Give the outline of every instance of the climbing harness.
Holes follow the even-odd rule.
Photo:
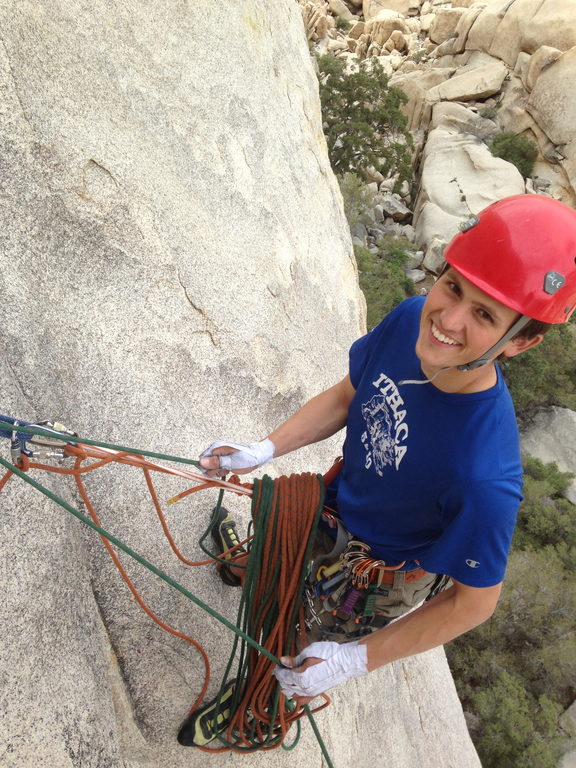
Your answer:
[[[0,437],[10,438],[12,464],[0,456],[0,464],[8,471],[0,480],[0,492],[12,476],[19,477],[100,534],[111,557],[133,595],[145,612],[166,631],[192,644],[202,656],[205,669],[204,683],[179,734],[180,741],[208,751],[250,751],[280,747],[291,750],[298,742],[301,717],[308,717],[329,768],[333,766],[312,715],[326,707],[331,699],[323,693],[324,702],[313,710],[307,706],[298,711],[281,693],[272,671],[282,655],[295,655],[304,627],[303,595],[306,569],[323,503],[324,487],[321,475],[304,474],[272,479],[266,476],[249,484],[242,484],[235,475],[228,481],[215,478],[210,479],[186,465],[199,466],[196,461],[81,438],[58,422],[29,423],[0,415]],[[85,474],[105,467],[113,462],[137,467],[142,470],[158,517],[171,548],[182,563],[192,566],[206,565],[214,562],[229,563],[230,551],[218,557],[207,550],[203,543],[220,512],[224,490],[251,496],[254,532],[249,544],[250,552],[236,626],[169,576],[104,529],[90,499],[83,479]],[[116,548],[129,555],[234,632],[233,648],[219,693],[214,701],[199,708],[208,688],[210,673],[208,657],[198,642],[168,625],[152,612],[139,594],[121,563]],[[172,504],[200,490],[219,489],[219,495],[213,518],[200,541],[201,548],[208,556],[207,560],[193,561],[183,556],[170,533],[152,478],[155,471],[193,481],[193,486],[168,501]],[[43,486],[29,474],[30,470],[42,470],[73,477],[87,511],[86,515]],[[296,738],[288,747],[284,742],[293,723],[296,727]],[[221,742],[219,749],[205,746],[213,735]],[[152,462],[149,458],[178,463],[177,467]]]
[[[366,543],[353,539],[335,513],[324,508],[322,515],[323,522],[333,532],[332,545],[328,552],[324,551],[313,560],[307,577],[305,593],[306,616],[305,621],[309,641],[330,640],[340,642],[364,636],[384,626],[402,613],[390,608],[390,604],[395,606],[402,602],[406,585],[412,585],[414,591],[418,588],[419,600],[431,598],[433,589],[440,586],[434,594],[447,586],[449,580],[445,576],[437,577],[421,568],[405,570],[406,562],[389,565],[382,560],[371,557],[370,548]],[[424,595],[429,585],[430,593],[426,598]]]

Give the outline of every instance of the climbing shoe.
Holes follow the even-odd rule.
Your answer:
[[[177,739],[182,746],[204,746],[215,738],[220,733],[226,729],[230,722],[233,713],[231,707],[236,679],[230,680],[215,698],[188,716],[180,728]]]
[[[221,555],[240,543],[235,522],[226,508],[221,507],[215,521],[212,525],[211,530],[211,534],[217,549],[217,554]],[[241,578],[231,571],[229,566],[223,563],[217,563],[216,568],[223,582],[229,586],[241,586]],[[239,547],[230,555],[223,555],[225,559],[233,559],[236,555],[247,552],[243,547]]]

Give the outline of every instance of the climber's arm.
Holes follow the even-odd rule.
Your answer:
[[[285,657],[281,660],[288,668],[277,667],[275,673],[285,694],[295,699],[299,706],[304,706],[314,697],[349,678],[361,676],[391,662],[429,650],[449,641],[487,620],[492,614],[497,604],[502,584],[484,588],[477,588],[454,582],[453,586],[414,611],[360,641],[340,645],[330,642],[318,642],[308,646],[298,658]]]
[[[368,672],[393,661],[437,647],[472,629],[487,620],[494,612],[501,592],[502,584],[484,588],[471,587],[455,581],[451,587],[417,609],[361,641],[367,648]]]
[[[211,446],[201,455],[200,464],[208,475],[223,474],[226,470],[232,469],[240,474],[250,472],[272,458],[286,454],[299,448],[325,439],[336,433],[346,425],[349,407],[355,392],[349,377],[348,375],[334,386],[314,397],[270,434],[262,441],[245,446],[238,444],[230,445],[220,442]],[[222,463],[220,457],[230,456],[235,453],[233,466],[227,467]]]
[[[347,376],[334,386],[314,397],[268,436],[275,446],[275,456],[280,456],[302,447],[325,439],[336,433],[346,425],[349,407],[355,393],[349,377]]]

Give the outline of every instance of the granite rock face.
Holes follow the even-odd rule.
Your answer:
[[[259,439],[312,395],[346,375],[348,346],[363,330],[363,307],[339,190],[330,169],[321,127],[317,87],[298,5],[290,0],[231,2],[204,5],[201,12],[190,2],[161,4],[147,0],[49,0],[45,3],[0,1],[2,79],[0,205],[1,374],[2,412],[27,420],[55,418],[87,437],[194,458],[213,438]],[[12,480],[1,494],[2,562],[0,616],[4,630],[0,664],[3,767],[166,768],[206,765],[205,753],[179,747],[174,734],[201,687],[203,664],[198,654],[179,638],[162,632],[135,604],[91,531],[19,480]],[[398,768],[479,767],[443,655],[437,651],[403,662],[335,693],[335,704],[317,720],[336,765],[368,766],[385,760]],[[176,560],[163,538],[143,479],[135,469],[105,469],[86,480],[104,526],[233,621],[239,595],[221,584],[211,569],[190,570]],[[200,640],[213,663],[213,694],[230,652],[232,637],[217,623],[138,565],[124,564],[153,611],[172,626]],[[177,542],[189,559],[203,559],[197,543],[216,497],[207,495],[170,507],[169,521]],[[251,755],[251,765],[318,765],[321,751],[307,726],[298,751]],[[276,472],[324,470],[340,449],[338,438],[277,463]],[[80,498],[64,477],[33,475],[77,506]],[[162,501],[184,488],[167,478],[157,486]],[[249,514],[245,503],[233,497],[228,504],[245,523]],[[244,757],[220,756],[221,766],[238,765]]]
[[[556,462],[560,471],[570,473],[576,476],[576,447],[575,442],[576,412],[566,408],[556,407],[543,408],[536,412],[530,422],[524,426],[521,434],[522,448],[525,452],[545,463]],[[568,487],[565,496],[572,504],[576,504],[576,479],[572,479]]]

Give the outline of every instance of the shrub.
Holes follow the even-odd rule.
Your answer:
[[[419,63],[427,59],[427,52],[423,49],[415,51],[409,56],[409,60],[416,62],[414,63]]]
[[[373,207],[374,195],[372,191],[359,176],[353,173],[345,173],[337,178],[343,198],[345,214],[350,228],[353,229],[355,225],[362,221],[364,214]]]
[[[351,27],[351,23],[347,20],[341,17],[337,17],[336,20],[336,28],[343,32],[347,32]]]
[[[515,165],[524,178],[530,177],[538,152],[536,145],[527,137],[510,133],[502,133],[495,137],[492,144],[491,151],[494,156],[501,158]]]
[[[348,67],[344,61],[328,54],[318,58],[323,123],[331,164],[337,175],[349,172],[361,175],[363,169],[373,166],[387,177],[398,174],[397,189],[412,176],[411,161],[412,138],[407,129],[407,120],[400,107],[408,101],[406,96],[400,89],[388,86],[388,77],[380,63],[372,59]]]
[[[553,327],[546,335],[542,344],[514,358],[503,358],[500,363],[503,374],[512,395],[518,415],[522,420],[534,407],[555,405],[576,410],[576,323],[570,323]]]
[[[507,766],[518,768],[556,768],[560,753],[553,743],[545,738],[556,733],[556,722],[560,708],[544,697],[539,702],[532,702],[518,679],[503,669],[498,679],[494,681],[490,689],[478,693],[476,700],[477,711],[484,724],[478,738],[477,745],[483,766],[487,768],[501,768]]]
[[[482,108],[479,113],[481,117],[487,119],[494,120],[497,115],[497,108],[494,106],[487,106]]]
[[[384,249],[375,254],[360,246],[354,246],[355,254],[359,271],[359,282],[367,303],[367,325],[368,329],[374,328],[387,313],[408,296],[414,294],[414,284],[405,274],[404,267],[407,257],[401,246],[403,241],[398,245],[393,245],[392,238],[388,238]]]
[[[576,547],[576,525],[574,521],[574,506],[563,497],[572,475],[560,472],[556,464],[544,464],[538,459],[526,456],[524,460],[525,479],[524,492],[525,499],[520,509],[514,539],[514,548],[519,549],[534,549],[563,543],[570,547]]]

